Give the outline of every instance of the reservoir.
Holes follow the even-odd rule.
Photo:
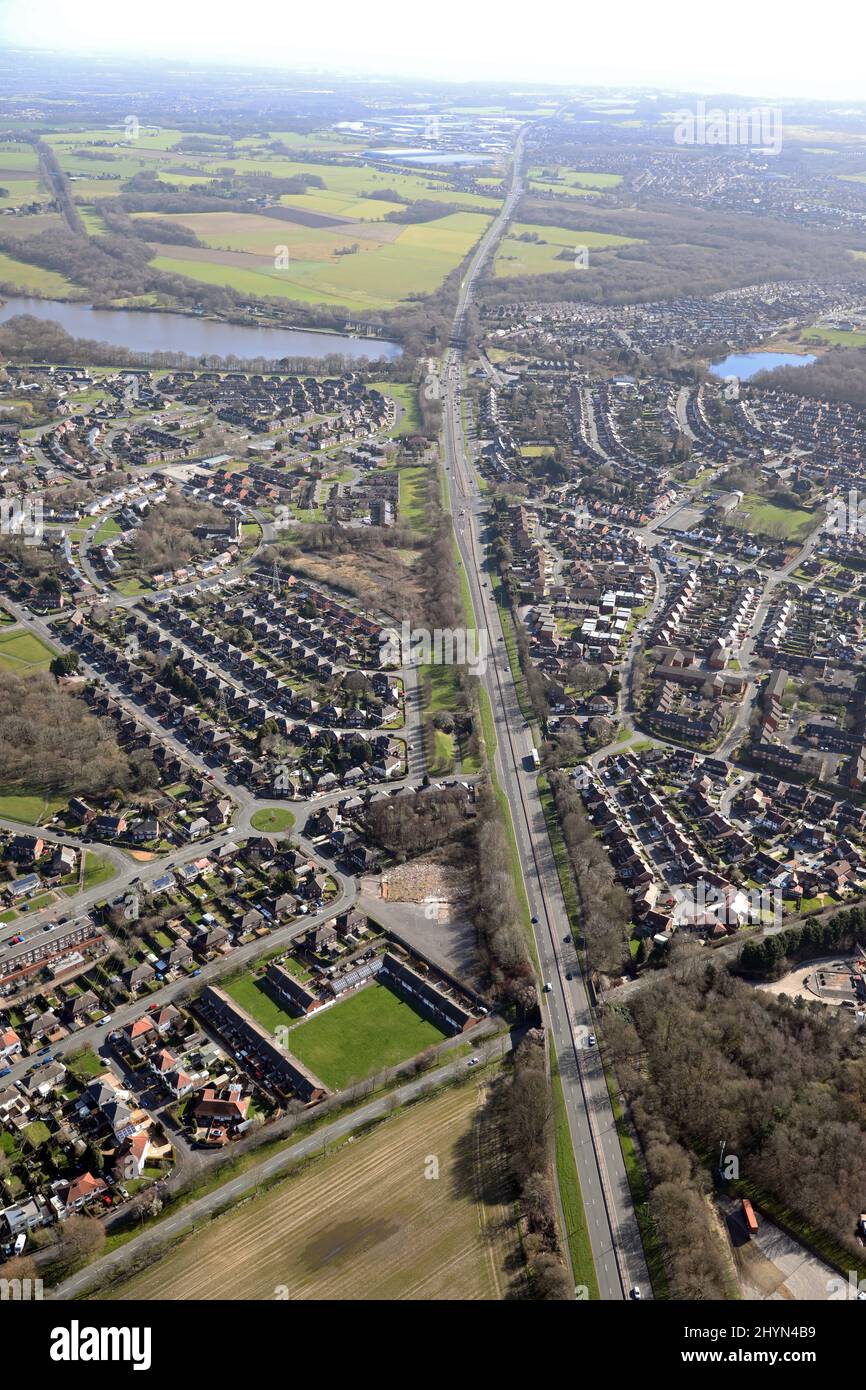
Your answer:
[[[392,359],[401,355],[401,345],[380,339],[354,338],[338,333],[239,325],[199,317],[168,313],[95,308],[87,304],[14,296],[0,304],[0,323],[16,315],[28,315],[57,323],[73,337],[95,340],[137,352],[180,352],[192,357],[211,356],[245,358],[322,357],[337,353],[351,358]]]
[[[732,354],[720,361],[710,365],[709,370],[711,374],[723,378],[735,376],[741,380],[747,380],[761,371],[770,371],[778,367],[798,367],[813,363],[817,358],[811,354],[796,354],[777,352],[753,352],[741,354]]]

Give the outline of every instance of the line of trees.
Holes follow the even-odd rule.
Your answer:
[[[478,789],[477,842],[477,874],[471,914],[476,927],[480,963],[494,995],[503,1006],[513,1005],[524,1018],[530,1016],[537,1007],[537,994],[524,924],[512,874],[509,846],[496,798],[490,784],[485,782]]]
[[[596,838],[593,827],[586,815],[579,792],[567,774],[555,771],[550,773],[550,786],[577,887],[581,920],[581,929],[590,963],[596,970],[607,973],[620,973],[625,963],[626,937],[631,918],[631,903],[628,895],[617,881],[614,869],[604,845]]]
[[[552,1154],[552,1110],[550,1086],[546,1067],[544,1034],[539,1030],[530,1030],[515,1051],[503,1101],[503,1132],[508,1150],[510,1167],[518,1188],[523,1228],[523,1249],[535,1297],[541,1300],[565,1301],[571,1297],[571,1286],[561,1251],[557,1227]]]
[[[812,918],[758,940],[745,942],[739,954],[738,970],[747,975],[767,979],[782,977],[794,962],[853,950],[859,945],[866,945],[866,915],[861,907],[855,907],[823,920]]]

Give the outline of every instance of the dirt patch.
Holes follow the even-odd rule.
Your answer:
[[[448,921],[465,912],[470,895],[473,873],[468,870],[420,859],[387,870],[379,880],[381,897],[388,902],[409,902],[423,905],[431,920]]]
[[[423,609],[420,586],[396,549],[385,552],[354,551],[338,555],[306,553],[293,565],[297,573],[336,589],[361,602],[376,613],[387,614],[396,619],[415,616]]]

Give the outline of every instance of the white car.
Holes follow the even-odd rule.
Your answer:
[[[639,1301],[642,1297],[640,1287],[638,1286],[633,1286],[630,1292],[630,1295],[633,1300]]]
[[[467,1067],[473,1067],[479,1064],[480,1059],[476,1056],[474,1056],[469,1059],[468,1058]]]

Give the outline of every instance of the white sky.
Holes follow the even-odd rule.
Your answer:
[[[796,95],[866,100],[866,9],[861,0],[823,0],[822,5],[790,0],[784,5],[734,0],[713,4],[695,0],[588,0],[583,4],[557,0],[319,0],[314,5],[301,0],[93,0],[0,0],[0,45],[70,51],[165,55],[179,61],[249,63],[295,68],[313,65],[325,70],[456,79],[504,78],[519,84],[545,81],[641,84],[762,96]]]

